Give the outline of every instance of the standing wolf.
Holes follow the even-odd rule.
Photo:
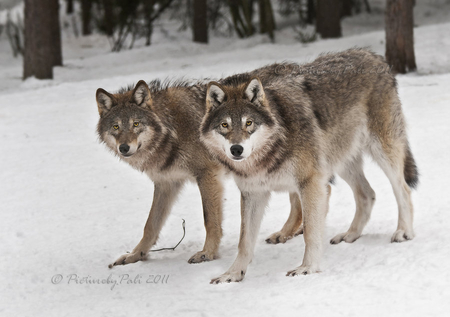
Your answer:
[[[123,255],[110,266],[132,263],[144,259],[152,246],[156,243],[158,236],[175,200],[186,181],[192,181],[198,184],[202,200],[205,225],[207,233],[204,248],[189,259],[190,264],[216,259],[222,233],[221,225],[222,219],[222,188],[221,179],[224,169],[211,156],[200,141],[198,128],[204,113],[205,90],[202,86],[192,85],[183,82],[175,83],[170,87],[158,81],[151,82],[149,87],[144,81],[140,81],[134,88],[130,87],[115,94],[110,94],[101,88],[97,90],[96,96],[100,118],[98,125],[98,135],[111,151],[133,167],[146,173],[154,182],[154,192],[153,201],[142,239],[131,253]]]
[[[206,238],[203,250],[190,257],[189,263],[197,263],[217,258],[222,231],[221,227],[222,217],[222,198],[223,194],[222,181],[224,170],[221,164],[215,160],[200,140],[200,125],[205,112],[205,101],[206,85],[199,83],[193,84],[183,81],[163,84],[159,81],[154,81],[147,85],[143,80],[134,87],[129,87],[112,95],[101,88],[97,90],[96,96],[100,119],[98,125],[98,135],[111,151],[133,167],[144,172],[154,181],[155,186],[153,201],[142,239],[132,252],[119,257],[110,267],[132,263],[145,259],[150,248],[156,243],[158,236],[175,200],[186,181],[192,181],[197,183],[201,194],[206,232]],[[292,200],[291,216],[281,232],[285,234],[280,239],[280,233],[276,233],[270,237],[274,243],[283,242],[301,230],[301,208],[299,202]]]
[[[227,272],[215,279],[211,283],[242,281],[253,255],[256,239],[264,211],[272,191],[287,191],[300,197],[302,207],[305,247],[303,264],[286,274],[292,276],[318,272],[322,248],[325,215],[327,210],[327,184],[336,172],[352,187],[356,201],[356,214],[348,231],[333,238],[330,243],[353,242],[359,237],[370,216],[376,195],[363,174],[363,153],[370,154],[389,178],[398,204],[399,217],[397,229],[392,237],[393,243],[413,239],[413,208],[410,195],[418,180],[417,169],[409,147],[405,129],[405,122],[397,92],[395,79],[382,57],[361,49],[352,49],[336,54],[322,55],[310,64],[301,65],[285,63],[268,66],[258,74],[274,74],[256,78],[254,73],[232,76],[219,82],[209,82],[206,98],[207,112],[201,124],[201,138],[212,154],[233,173],[234,178],[241,191],[241,228],[238,257]]]

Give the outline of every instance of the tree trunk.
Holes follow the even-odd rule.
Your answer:
[[[53,15],[58,12],[58,0],[25,0],[25,6],[24,15],[25,27],[24,66],[23,79],[33,76],[39,79],[53,79],[53,63],[58,60],[54,56],[56,51],[53,46],[56,39],[55,35],[57,31],[51,30],[56,27],[54,22],[56,18]]]
[[[248,32],[248,36],[250,36],[254,34],[255,30],[253,24],[253,16],[254,10],[253,8],[254,0],[241,0],[242,11],[246,22]]]
[[[91,25],[91,21],[92,1],[90,0],[81,0],[82,18],[82,35],[84,36],[92,34]]]
[[[66,9],[66,14],[70,15],[71,14],[74,12],[73,1],[74,0],[66,0],[67,4]]]
[[[352,16],[353,2],[355,0],[342,0],[342,8],[341,17]]]
[[[342,36],[341,29],[340,19],[341,15],[341,0],[317,0],[317,11],[316,30],[324,39],[329,38],[338,38]]]
[[[258,0],[259,10],[260,33],[263,34],[267,33],[272,40],[273,42],[274,38],[275,22],[272,8],[270,0]]]
[[[254,28],[252,23],[253,11],[253,0],[227,0],[228,3],[234,26],[237,33],[240,38],[248,37],[254,34]]]
[[[388,63],[392,68],[393,72],[398,73],[404,73],[416,70],[416,66],[414,50],[413,29],[413,0],[388,0],[387,3],[385,19],[386,31],[386,59]]]
[[[307,0],[307,16],[306,23],[309,24],[314,24],[314,23],[316,19],[316,8],[314,0]]]
[[[193,41],[200,43],[208,43],[208,36],[207,13],[207,0],[193,0]]]
[[[113,0],[104,0],[102,1],[104,12],[104,17],[103,15],[104,23],[104,30],[106,35],[108,36],[112,36],[114,32],[114,23],[113,4]],[[143,2],[147,4],[148,1]]]
[[[151,38],[153,30],[153,20],[154,4],[155,0],[148,0],[144,2],[145,17],[146,23],[145,35],[146,41],[145,45],[150,47],[151,43]]]
[[[59,0],[52,0],[48,8],[49,14],[49,23],[51,24],[50,28],[51,34],[51,50],[52,66],[63,66],[62,57],[61,33],[60,27],[59,12]]]

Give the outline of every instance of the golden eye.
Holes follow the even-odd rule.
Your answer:
[[[247,121],[246,124],[247,126],[251,126],[252,125],[252,121]]]
[[[139,126],[139,122],[134,122],[134,127],[138,127]]]
[[[117,130],[119,129],[119,125],[113,125],[113,127],[116,131]]]
[[[223,126],[221,127],[227,128],[228,127],[228,123],[225,123],[225,122],[221,124]]]

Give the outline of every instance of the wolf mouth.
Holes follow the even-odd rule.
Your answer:
[[[238,156],[240,157],[232,157],[232,160],[237,161],[241,161],[245,158],[242,156]]]

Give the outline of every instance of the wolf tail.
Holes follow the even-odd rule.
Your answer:
[[[418,169],[410,149],[409,145],[407,145],[406,148],[405,158],[404,165],[404,174],[405,180],[409,187],[413,189],[416,188],[419,182],[419,176]]]

